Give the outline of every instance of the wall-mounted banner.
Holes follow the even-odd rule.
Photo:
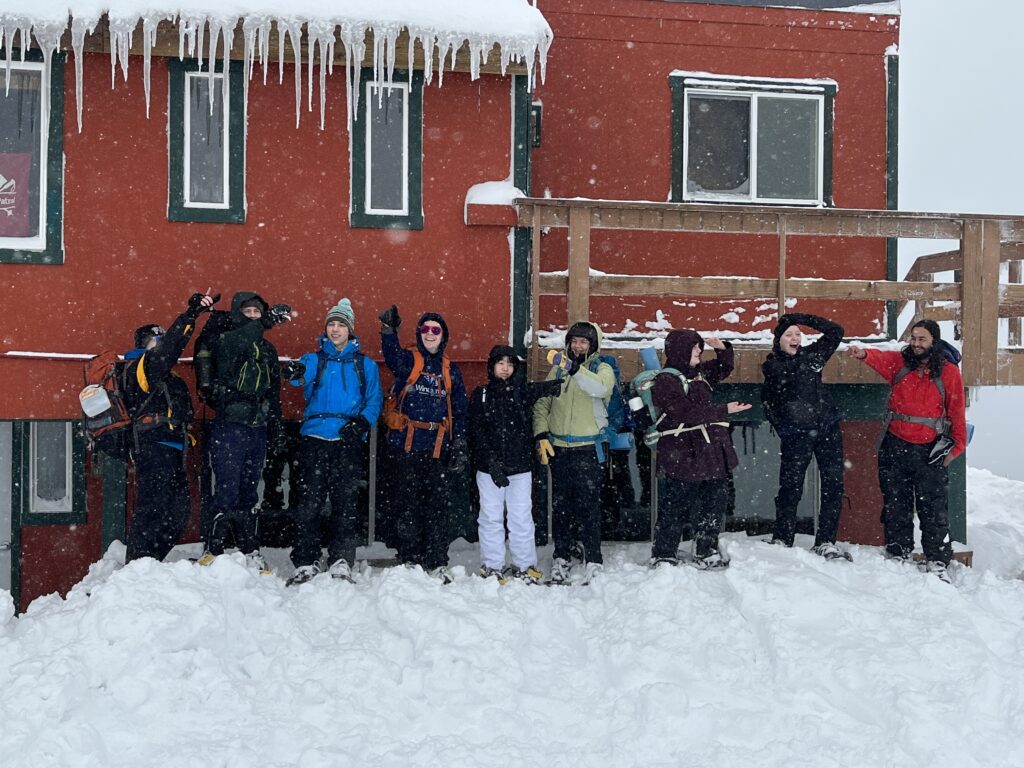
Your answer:
[[[0,153],[0,237],[31,237],[29,212],[30,206],[30,174],[32,157],[32,153]]]

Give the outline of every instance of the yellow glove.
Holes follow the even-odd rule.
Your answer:
[[[554,449],[551,443],[548,439],[540,439],[537,446],[537,450],[541,464],[546,466],[549,462],[549,459],[554,456]]]

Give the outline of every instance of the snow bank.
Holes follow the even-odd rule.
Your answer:
[[[1024,765],[1024,581],[1003,578],[990,566],[1024,558],[1023,484],[970,472],[977,569],[956,571],[955,587],[883,558],[876,548],[852,547],[855,563],[826,562],[803,549],[779,549],[739,534],[725,537],[733,566],[723,574],[641,566],[649,551],[645,544],[607,545],[605,575],[586,588],[506,586],[465,574],[477,564],[474,546],[452,547],[458,579],[449,587],[406,569],[375,570],[354,585],[321,577],[297,589],[245,569],[240,556],[222,557],[211,567],[141,561],[119,570],[107,559],[66,599],[38,599],[24,616],[0,622],[0,750],[6,766],[365,766],[565,765],[570,766],[815,766]]]

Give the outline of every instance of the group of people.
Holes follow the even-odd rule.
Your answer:
[[[204,312],[214,312],[196,341],[195,366],[198,395],[216,412],[206,437],[212,482],[201,564],[209,564],[233,543],[258,570],[267,570],[259,549],[258,487],[268,449],[284,439],[280,391],[283,382],[302,389],[305,400],[294,489],[293,585],[309,581],[325,570],[333,578],[353,580],[359,524],[358,494],[367,485],[365,446],[374,423],[386,428],[389,462],[403,489],[395,498],[394,544],[401,564],[421,567],[447,584],[452,579],[448,566],[448,504],[454,478],[473,464],[479,497],[480,575],[539,583],[532,498],[534,462],[550,467],[554,548],[549,584],[587,583],[602,569],[600,493],[608,455],[609,405],[618,392],[617,370],[600,355],[602,332],[594,322],[572,324],[544,382],[527,383],[522,361],[510,346],[498,344],[487,357],[487,381],[468,397],[459,366],[448,357],[449,330],[442,315],[430,311],[418,317],[411,346],[399,344],[400,314],[395,305],[379,313],[382,356],[395,381],[385,398],[377,363],[361,350],[352,304],[346,297],[327,310],[314,350],[282,366],[266,331],[293,318],[289,305],[270,305],[255,292],[236,292],[229,312],[213,311],[218,295],[195,293],[168,331],[152,323],[139,328],[124,364],[125,398],[134,422],[132,452],[138,497],[128,534],[127,559],[165,557],[181,536],[189,510],[185,463],[193,406],[187,385],[172,372]],[[666,369],[654,378],[651,397],[657,412],[657,472],[664,482],[650,564],[677,564],[683,528],[695,530],[692,555],[684,559],[703,570],[717,570],[729,564],[718,544],[737,460],[728,418],[752,407],[745,402],[715,403],[714,387],[733,372],[732,344],[688,330],[672,330],[665,340]],[[928,569],[943,573],[951,555],[946,504],[946,468],[967,443],[962,380],[936,324],[926,320],[915,324],[909,345],[900,352],[850,347],[850,353],[887,377],[892,389],[878,455],[886,549],[891,557],[910,558],[913,548],[913,514],[918,512]],[[849,557],[836,544],[843,498],[843,453],[839,411],[820,375],[843,339],[843,327],[815,315],[789,314],[780,318],[763,371],[764,414],[781,440],[781,466],[773,543],[792,547],[805,474],[814,456],[821,476],[821,497],[814,551],[826,558]],[[820,339],[804,347],[801,325],[821,332]],[[322,514],[329,501],[325,558],[322,554]],[[714,349],[714,359],[704,359],[705,345]]]

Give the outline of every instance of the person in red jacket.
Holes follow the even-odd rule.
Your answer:
[[[950,359],[947,350],[960,357],[942,338],[938,324],[930,319],[914,323],[909,345],[901,351],[884,351],[850,346],[849,355],[866,362],[892,385],[885,418],[885,430],[878,451],[879,481],[883,497],[883,521],[887,556],[902,559],[910,559],[913,549],[913,515],[916,507],[920,525],[927,570],[943,577],[952,554],[947,507],[948,465],[965,451],[967,437],[964,390],[960,370]]]

